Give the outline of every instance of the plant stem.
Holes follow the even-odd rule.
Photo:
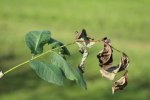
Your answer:
[[[57,48],[51,49],[45,52],[38,55],[34,57],[32,57],[32,59],[26,61],[13,67],[10,69],[4,72],[4,76],[5,75],[10,72],[16,69],[17,68],[22,66],[30,62],[31,61],[43,56],[53,51],[61,48],[64,47],[75,44],[75,42],[71,43],[61,46]]]

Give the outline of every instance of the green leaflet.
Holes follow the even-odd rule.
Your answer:
[[[51,35],[50,31],[32,31],[28,33],[27,33],[25,38],[26,44],[29,48],[30,49],[32,54],[37,55],[35,54],[39,54],[43,52],[43,46],[47,43],[49,42],[50,36]]]
[[[49,40],[49,43],[51,47],[51,49],[59,48],[58,51],[61,55],[66,56],[64,55],[70,56],[70,52],[69,51],[66,47],[58,48],[64,45],[63,43],[52,38]]]
[[[82,74],[79,69],[77,69],[70,67],[67,63],[65,59],[58,54],[54,52],[50,54],[51,63],[61,69],[67,79],[72,80],[76,80],[77,84],[79,84],[82,88],[87,89],[86,83],[84,79]]]
[[[86,90],[87,89],[87,85],[85,80],[84,79],[82,72],[77,68],[78,69],[74,69],[75,77],[76,75],[76,80],[77,84],[78,84],[83,88]]]
[[[54,52],[53,51],[50,55],[50,57],[51,63],[61,69],[62,69],[62,70],[64,73],[66,78],[71,80],[75,80],[76,78],[73,72],[73,70],[67,63],[63,57],[62,57],[58,54]]]
[[[57,66],[50,64],[46,64],[45,62],[37,61],[31,61],[30,64],[32,68],[36,73],[39,77],[48,82],[51,83],[59,85],[63,85],[65,83],[63,82],[64,76],[62,74],[61,70],[58,68],[57,67]]]

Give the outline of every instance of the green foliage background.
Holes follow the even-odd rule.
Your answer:
[[[99,73],[99,69],[98,62],[96,55],[102,48],[103,44],[97,44],[90,50],[90,54],[86,63],[86,68],[85,79],[87,80],[88,90],[86,91],[77,86],[73,83],[66,82],[68,84],[62,87],[50,84],[40,79],[31,68],[27,65],[22,68],[18,69],[4,77],[0,82],[0,100],[99,100],[97,99],[106,100],[127,100],[149,100],[150,96],[150,76],[149,72],[150,68],[150,39],[149,41],[150,33],[150,1],[148,0],[0,0],[0,66],[0,70],[6,70],[17,64],[30,58],[31,58],[30,52],[26,46],[24,39],[27,32],[34,30],[49,30],[53,33],[52,36],[66,44],[72,42],[74,39],[74,32],[83,28],[86,28],[89,35],[94,38],[100,39],[105,36],[107,36],[111,38],[113,46],[121,50],[126,52],[129,56],[131,61],[129,68],[129,85],[125,90],[114,95],[111,94],[111,87],[112,83],[106,79],[101,77]],[[68,47],[72,56],[69,61],[73,67],[77,67],[79,62],[80,62],[81,56],[78,52],[78,47],[76,45]],[[120,55],[114,51],[115,64],[119,63]]]

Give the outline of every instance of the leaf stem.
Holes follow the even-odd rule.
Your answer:
[[[105,41],[98,40],[84,40],[86,41],[79,40],[75,41],[78,42],[103,42]],[[112,46],[107,43],[110,47],[120,53],[125,53],[121,51]],[[107,42],[105,42],[105,43],[106,43]]]
[[[4,76],[5,75],[10,72],[28,63],[31,61],[43,56],[51,52],[53,52],[53,51],[67,46],[75,44],[75,42],[71,43],[55,48],[53,49],[51,49],[38,55],[34,57],[32,57],[32,59],[26,61],[15,66],[8,70],[4,72]]]

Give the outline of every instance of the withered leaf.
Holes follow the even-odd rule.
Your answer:
[[[129,60],[128,56],[124,53],[122,53],[122,55],[120,63],[118,72],[122,71],[126,69],[127,69],[127,68],[129,64]]]
[[[75,37],[76,41],[78,39],[87,37],[87,34],[85,29],[83,29],[82,32],[78,33],[80,32],[76,31],[76,39]]]
[[[87,33],[85,29],[83,29],[82,32],[77,32],[76,30],[76,37],[75,38],[76,42],[81,49],[81,47],[84,48],[86,47],[89,48],[96,43],[92,40],[95,40],[87,36]]]
[[[106,67],[107,66],[108,67],[109,64],[111,67],[113,60],[112,53],[113,51],[111,47],[110,40],[106,37],[101,40],[104,42],[104,47],[102,51],[100,51],[100,52],[97,56],[98,59],[100,64],[99,65],[105,69],[108,69],[104,67]],[[105,65],[106,65],[106,66],[105,66]]]
[[[100,72],[103,78],[104,77],[110,79],[108,80],[113,80],[115,76],[115,73],[111,73],[107,71],[102,68],[100,71]]]
[[[112,80],[116,77],[115,76],[118,72],[126,70],[129,64],[129,60],[127,55],[124,53],[123,52],[120,62],[120,64],[116,66],[112,66],[112,64],[107,65],[103,65],[103,66],[100,71],[100,72],[102,75],[103,76],[111,80]]]
[[[86,59],[88,55],[89,54],[88,49],[89,48],[96,43],[94,41],[90,41],[94,39],[91,39],[91,38],[87,36],[87,33],[85,29],[83,29],[81,33],[77,32],[76,31],[76,36],[75,40],[76,38],[76,43],[79,47],[79,51],[82,55],[83,53],[83,56],[80,63],[78,67],[81,71],[83,74],[84,72],[84,64]]]
[[[128,56],[124,53],[123,52],[120,60],[120,64],[116,66],[110,66],[112,67],[108,66],[109,67],[105,66],[105,70],[111,73],[113,73],[111,72],[115,73],[126,70],[129,64],[129,60]]]
[[[113,50],[112,51],[110,40],[106,37],[101,40],[104,42],[104,46],[103,50],[101,50],[99,54],[98,53],[97,57],[99,61],[99,65],[101,68],[100,72],[102,76],[108,78],[108,79],[113,80],[115,76],[114,72],[113,74],[112,71],[109,70],[113,68],[112,66],[113,60],[112,54]]]
[[[114,82],[114,84],[112,88],[112,92],[113,94],[118,91],[121,90],[122,90],[127,86],[128,82],[128,77],[127,70],[124,75],[118,80]]]

